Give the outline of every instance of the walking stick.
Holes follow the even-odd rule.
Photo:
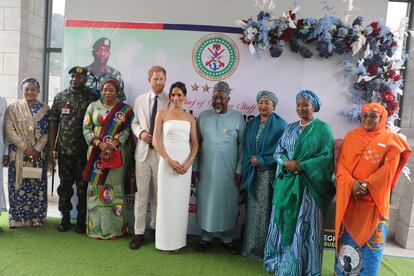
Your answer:
[[[55,160],[57,160],[58,156],[57,149],[57,145],[58,139],[60,132],[60,120],[59,122],[58,129],[56,134],[55,141],[52,153],[52,160],[53,164],[52,173],[52,183],[51,187],[52,191],[51,190],[51,195],[53,198],[54,186],[55,171],[55,167],[56,165]]]
[[[55,170],[55,162],[54,164],[55,156],[55,152],[54,150],[52,154],[53,158],[52,156],[53,161],[51,162],[53,162],[52,175],[52,180],[51,191],[51,195],[53,198],[54,186]]]

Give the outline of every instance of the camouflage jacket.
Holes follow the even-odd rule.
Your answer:
[[[73,92],[71,88],[66,89],[55,96],[52,106],[49,112],[49,118],[50,122],[55,122],[58,127],[58,134],[56,147],[59,153],[59,154],[74,155],[81,155],[86,154],[87,145],[84,138],[82,130],[85,112],[88,106],[91,102],[95,101],[99,98],[86,87],[80,92]]]
[[[106,68],[106,72],[105,72],[100,76],[99,77],[95,75],[91,70],[90,72],[90,66],[88,66],[87,81],[86,86],[91,89],[93,93],[94,93],[99,97],[101,97],[102,83],[105,79],[106,78],[111,77],[115,79],[119,82],[120,86],[120,90],[117,96],[117,101],[121,102],[125,100],[126,99],[124,91],[124,85],[121,74],[119,71],[112,67],[108,66]]]

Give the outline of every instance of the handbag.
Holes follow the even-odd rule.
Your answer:
[[[110,158],[106,160],[104,159],[101,160],[102,168],[105,169],[118,168],[122,167],[123,164],[122,159],[122,155],[121,150],[117,150],[113,151]]]
[[[30,159],[24,161],[22,169],[22,178],[41,179],[42,177],[42,168],[39,166],[38,165],[35,159]]]

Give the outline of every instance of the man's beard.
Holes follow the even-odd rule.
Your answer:
[[[155,87],[152,89],[155,93],[159,93],[163,92],[165,86],[161,86],[159,87]]]

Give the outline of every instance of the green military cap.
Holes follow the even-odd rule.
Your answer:
[[[80,66],[76,66],[74,67],[69,70],[69,74],[74,74],[85,75],[86,77],[88,70],[85,68]]]
[[[99,47],[103,47],[102,46],[110,48],[111,47],[111,43],[110,39],[103,37],[104,38],[100,38],[94,43],[93,48],[95,49]]]

